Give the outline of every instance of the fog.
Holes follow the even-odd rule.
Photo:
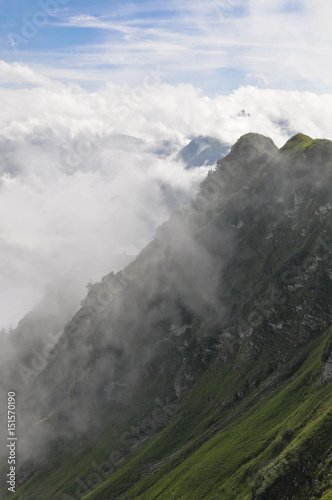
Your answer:
[[[85,286],[89,280],[100,281],[103,275],[121,268],[151,240],[157,227],[168,217],[172,210],[187,204],[209,169],[204,167],[188,170],[174,157],[191,139],[200,135],[212,135],[230,145],[249,130],[270,136],[279,147],[293,134],[300,131],[312,136],[331,138],[330,123],[332,96],[249,87],[241,87],[229,95],[218,95],[214,98],[206,97],[199,89],[184,84],[173,86],[163,83],[161,70],[157,67],[142,77],[141,84],[135,88],[107,83],[97,91],[89,92],[76,85],[67,85],[40,75],[27,66],[2,62],[0,160],[1,183],[0,188],[0,328],[14,326],[57,282],[59,287],[71,283],[74,310],[86,294]]]

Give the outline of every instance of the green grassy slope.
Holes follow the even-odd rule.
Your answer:
[[[227,366],[218,373],[205,375],[193,389],[181,406],[177,419],[134,458],[92,493],[83,497],[87,500],[104,500],[108,498],[116,498],[125,491],[123,498],[162,499],[196,499],[283,498],[283,494],[292,495],[296,498],[318,498],[329,490],[331,478],[332,443],[330,438],[332,427],[332,402],[331,383],[318,387],[323,365],[321,357],[328,332],[311,346],[300,368],[286,381],[278,380],[271,381],[271,387],[260,392],[260,386],[225,417],[217,418],[223,413],[221,396],[227,393]],[[134,487],[129,486],[139,478]],[[211,403],[209,394],[214,396]]]
[[[332,144],[328,141],[315,141],[299,133],[278,151],[270,140],[249,133],[233,147],[230,154],[217,165],[220,177],[228,176],[227,194],[211,202],[199,216],[199,223],[195,228],[195,240],[205,252],[191,262],[190,249],[175,249],[156,266],[153,260],[156,245],[150,249],[139,287],[130,289],[125,297],[130,305],[139,294],[152,317],[134,325],[141,336],[142,351],[137,343],[137,357],[144,353],[144,343],[156,330],[160,333],[142,378],[128,400],[99,403],[96,420],[90,410],[90,434],[79,433],[71,439],[51,440],[45,461],[11,498],[24,500],[81,498],[85,500],[132,499],[264,499],[279,500],[331,498],[332,460],[332,382],[319,383],[332,349],[331,272]],[[51,433],[56,420],[66,425],[66,415],[84,399],[79,394],[93,385],[99,365],[114,360],[98,338],[101,319],[91,323],[84,336],[73,343],[73,364],[80,362],[79,354],[83,342],[91,344],[93,348],[82,378],[74,383],[69,394],[36,428]],[[196,298],[193,284],[207,257],[216,273],[215,297],[203,304]],[[193,305],[179,301],[176,288],[172,287],[175,275],[190,291]],[[170,336],[170,326],[180,319],[183,328]],[[227,168],[237,162],[240,167],[232,177]],[[197,271],[192,282],[186,273],[191,265]],[[103,325],[109,325],[111,316],[104,316]],[[150,290],[151,277],[158,284]],[[45,380],[49,383],[50,377],[45,369]]]
[[[207,374],[195,385],[177,410],[177,415],[171,425],[155,437],[143,444],[129,460],[109,475],[106,467],[104,481],[94,492],[84,496],[86,500],[116,498],[126,490],[125,498],[154,499],[158,498],[191,499],[283,498],[278,494],[292,488],[296,498],[305,499],[311,493],[311,498],[318,498],[328,490],[332,472],[329,468],[332,449],[330,437],[332,428],[332,383],[317,387],[324,364],[321,358],[327,339],[328,331],[312,345],[299,369],[286,381],[279,380],[265,381],[266,388],[259,387],[225,415],[222,404],[224,395],[228,394],[235,373],[227,374],[232,366],[224,366],[218,370]],[[87,449],[55,470],[47,467],[22,488],[17,498],[63,498],[55,491],[66,491],[68,495],[75,495],[78,483],[73,480],[74,475],[86,484],[86,479],[94,470],[92,463],[100,464],[108,458],[107,452],[112,449],[112,439],[106,440],[97,447]]]

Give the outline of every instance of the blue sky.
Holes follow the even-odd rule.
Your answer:
[[[325,0],[292,0],[256,0],[158,1],[142,0],[133,2],[129,0],[114,1],[38,0],[10,0],[1,4],[1,49],[0,58],[8,63],[18,61],[49,77],[76,83],[88,89],[96,89],[108,81],[139,86],[147,72],[156,69],[162,74],[163,81],[170,84],[190,83],[210,96],[220,93],[227,94],[242,85],[254,85],[292,90],[328,91],[330,84],[330,72],[324,63],[326,52],[331,49],[330,29],[325,20],[331,18],[331,8]]]

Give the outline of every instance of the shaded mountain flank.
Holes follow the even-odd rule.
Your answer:
[[[10,495],[13,500],[83,499],[88,500],[129,499],[243,499],[250,500],[332,499],[332,384],[332,261],[331,256],[332,142],[296,134],[279,150],[270,139],[254,133],[241,137],[226,157],[220,160],[201,185],[199,192],[188,209],[176,212],[157,230],[154,240],[122,272],[105,276],[100,283],[91,285],[80,310],[52,342],[40,329],[32,341],[14,332],[2,341],[7,363],[3,362],[2,376],[6,389],[17,391],[19,468],[17,493]],[[5,478],[6,458],[1,463],[1,477]],[[8,498],[7,485],[2,484],[2,498]]]

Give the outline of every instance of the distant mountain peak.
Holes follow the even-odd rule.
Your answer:
[[[195,138],[179,152],[176,159],[185,163],[187,169],[201,166],[211,166],[215,164],[217,160],[226,155],[230,151],[230,146],[216,138],[209,136],[200,136]]]

